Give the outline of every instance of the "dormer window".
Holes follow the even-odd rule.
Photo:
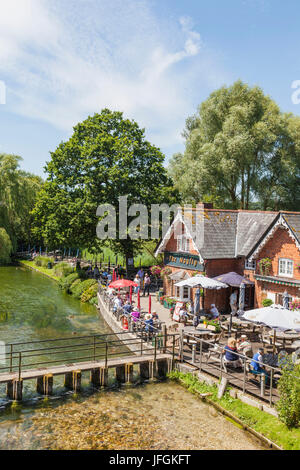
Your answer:
[[[278,275],[280,276],[293,277],[293,260],[289,259],[281,258],[279,260]]]
[[[182,252],[189,252],[189,239],[184,234],[182,235],[178,235],[177,238],[177,251]]]

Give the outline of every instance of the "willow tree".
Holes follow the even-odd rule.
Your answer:
[[[42,185],[42,178],[22,171],[19,166],[21,158],[15,155],[0,154],[0,213],[1,243],[2,250],[4,250],[4,245],[7,244],[5,251],[5,258],[7,263],[7,253],[16,250],[18,243],[27,243],[31,241],[31,231],[32,217],[31,212],[35,204],[36,196]]]
[[[51,153],[51,160],[46,164],[47,179],[40,193],[33,213],[36,221],[36,233],[44,239],[49,246],[78,246],[101,251],[102,241],[97,240],[96,229],[99,219],[97,212],[98,206],[109,203],[115,208],[118,221],[116,225],[116,237],[108,241],[114,251],[125,256],[127,260],[133,256],[134,251],[141,247],[141,240],[133,240],[127,234],[120,236],[119,229],[119,198],[127,196],[127,205],[143,203],[149,209],[152,203],[168,202],[172,199],[173,186],[164,166],[164,157],[159,149],[146,140],[144,131],[135,121],[123,118],[122,113],[105,109],[75,126],[73,136],[66,142],[62,142],[55,151]]]
[[[190,202],[195,200],[214,201],[218,207],[249,209],[251,202],[262,208],[274,208],[278,206],[288,209],[295,209],[299,200],[299,154],[300,134],[295,129],[299,129],[300,119],[290,115],[282,114],[275,102],[258,87],[250,87],[239,80],[230,87],[223,87],[214,92],[200,106],[197,114],[187,119],[183,134],[186,140],[185,153],[174,155],[169,164],[169,171],[184,200]],[[289,192],[298,192],[298,196],[289,197]]]

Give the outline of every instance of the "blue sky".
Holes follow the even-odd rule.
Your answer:
[[[62,139],[66,140],[71,135],[73,125],[105,107],[123,111],[126,117],[135,119],[146,131],[147,138],[161,148],[167,158],[184,148],[181,132],[187,117],[195,112],[197,107],[214,89],[241,79],[251,85],[257,84],[278,103],[282,110],[300,114],[300,106],[292,103],[292,82],[300,79],[300,62],[297,48],[300,38],[300,1],[293,0],[159,0],[0,0],[0,80],[6,85],[6,104],[0,104],[0,152],[15,153],[23,157],[23,168],[43,176],[43,166]]]

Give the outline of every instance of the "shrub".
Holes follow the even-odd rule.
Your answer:
[[[89,302],[89,303],[93,305],[97,305],[98,303],[98,298],[96,297],[92,297]]]
[[[77,288],[81,283],[82,281],[78,278],[71,284],[71,285],[68,291],[70,293],[74,295],[74,291],[75,293]]]
[[[270,299],[267,298],[263,300],[262,303],[263,307],[268,307],[272,305],[273,303],[274,302]]]
[[[69,293],[71,285],[78,279],[79,279],[78,273],[75,272],[75,273],[70,274],[65,277],[64,276],[61,280],[60,278],[59,284],[60,288]]]
[[[89,279],[82,281],[79,279],[73,283],[71,287],[71,291],[74,297],[78,299],[80,299],[85,290],[98,283],[97,282],[97,281],[93,279]]]
[[[98,283],[92,285],[87,289],[85,290],[81,296],[81,302],[89,302],[92,298],[97,297],[98,287]]]
[[[61,277],[66,276],[72,273],[73,273],[73,269],[68,263],[64,262],[59,262],[61,263],[56,264],[53,269],[54,273],[57,277]]]
[[[290,359],[288,364],[283,368],[283,372],[281,377],[278,383],[278,387],[280,398],[276,405],[279,417],[280,420],[285,423],[288,428],[298,427],[300,423],[300,365],[293,366],[292,360]]]
[[[34,262],[36,265],[37,266],[45,268],[47,268],[49,262],[53,263],[54,262],[54,258],[41,256],[37,256],[36,258],[35,256]]]

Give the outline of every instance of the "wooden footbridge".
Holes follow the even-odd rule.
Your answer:
[[[116,378],[119,383],[134,382],[133,368],[138,365],[140,379],[163,378],[174,367],[175,359],[175,335],[169,335],[158,337],[154,336],[152,346],[146,345],[143,339],[136,338],[128,339],[128,335],[124,332],[124,341],[119,333],[118,338],[113,334],[65,338],[25,343],[17,343],[6,345],[6,354],[2,353],[0,359],[3,365],[0,369],[0,384],[6,384],[6,392],[9,399],[22,401],[23,384],[24,380],[36,380],[37,392],[42,395],[48,396],[53,393],[54,376],[64,376],[64,384],[67,389],[77,392],[81,389],[82,372],[90,372],[90,381],[95,387],[108,386],[108,369],[114,369]]]

